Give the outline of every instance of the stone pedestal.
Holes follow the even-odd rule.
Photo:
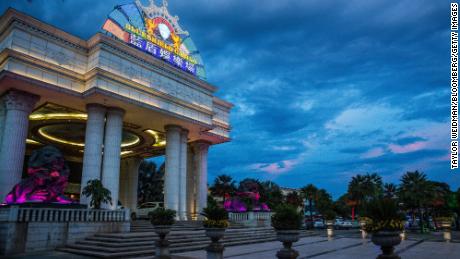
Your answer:
[[[155,258],[162,259],[169,259],[171,258],[169,249],[170,243],[166,238],[170,231],[171,226],[154,226],[154,230],[157,235],[159,236],[159,241],[158,239],[155,243],[156,248],[155,249]]]
[[[39,96],[24,92],[15,90],[10,90],[3,98],[4,106],[6,110],[3,126],[3,135],[0,148],[0,202],[3,202],[9,191],[11,191],[15,184],[21,181],[25,154],[26,146],[26,140],[28,132],[29,116],[39,99]]]
[[[180,166],[180,153],[181,133],[182,129],[178,126],[170,125],[165,127],[166,133],[166,144],[165,167],[164,194],[164,198],[165,208],[173,210],[177,212],[179,211],[179,188],[180,180],[179,182]]]
[[[292,245],[293,243],[298,241],[299,239],[299,234],[300,234],[299,230],[277,230],[277,240],[283,243],[283,248],[278,251],[276,255],[278,259],[294,259],[298,257],[299,255],[298,251],[292,249]]]
[[[224,246],[219,240],[224,237],[224,234],[226,229],[224,228],[207,228],[205,231],[206,236],[208,236],[211,240],[211,244],[207,247],[206,248],[207,255],[207,259],[223,259],[223,256]]]
[[[107,111],[105,135],[104,140],[103,165],[102,172],[102,183],[111,193],[112,201],[112,205],[106,204],[103,205],[104,208],[115,209],[117,208],[119,189],[120,160],[121,145],[122,139],[123,118],[124,111],[117,108],[109,108]]]
[[[88,104],[86,108],[88,116],[86,124],[85,141],[81,186],[80,204],[90,204],[91,197],[87,197],[81,194],[86,186],[88,181],[96,179],[101,179],[102,151],[102,147],[104,136],[105,119],[106,109],[104,106],[97,104]]]

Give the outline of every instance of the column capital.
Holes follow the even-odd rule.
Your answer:
[[[181,132],[182,131],[182,127],[178,125],[169,124],[167,125],[163,128],[167,131],[177,131]]]
[[[18,110],[23,111],[28,113],[32,112],[33,109],[40,98],[40,96],[26,92],[17,90],[10,90],[7,94],[3,96],[4,106],[7,110]]]
[[[117,107],[107,107],[107,113],[110,114],[115,114],[123,117],[125,113],[125,110]]]
[[[208,149],[211,144],[212,143],[204,140],[199,140],[194,142],[193,142],[190,144],[193,149],[197,150],[201,150],[203,151],[208,150]]]
[[[102,112],[106,112],[107,108],[104,106],[100,104],[96,103],[90,103],[86,105],[86,109],[89,110],[97,111]]]

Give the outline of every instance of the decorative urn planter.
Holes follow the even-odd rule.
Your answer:
[[[299,239],[300,230],[276,230],[277,236],[277,240],[283,243],[283,248],[278,251],[276,255],[277,255],[277,258],[282,259],[294,259],[298,257],[299,253],[291,247],[293,243],[298,241]]]
[[[156,247],[156,257],[154,258],[166,259],[170,259],[169,245],[170,245],[169,241],[165,237],[170,233],[171,229],[171,225],[154,225],[154,231],[159,237],[159,241],[158,239],[155,243]]]
[[[327,236],[328,238],[332,238],[334,235],[334,220],[326,220],[325,223],[326,221],[327,231]]]
[[[401,239],[400,232],[402,231],[379,231],[377,232],[372,234],[372,236],[371,241],[376,245],[380,246],[382,251],[382,255],[381,253],[377,258],[378,259],[400,259],[400,257],[394,253],[394,247],[400,244],[401,243]]]
[[[210,245],[206,248],[207,254],[207,258],[210,259],[223,259],[223,256],[224,246],[219,240],[223,238],[226,230],[226,228],[214,228],[206,227],[205,230],[205,235],[211,239],[211,241]]]

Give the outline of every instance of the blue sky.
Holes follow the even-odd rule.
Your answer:
[[[211,148],[209,158],[209,180],[222,173],[230,174],[238,180],[248,177],[273,180],[285,187],[299,187],[311,183],[326,189],[336,197],[345,192],[351,176],[359,173],[378,172],[386,182],[397,182],[405,171],[421,170],[434,180],[448,182],[454,190],[460,186],[460,172],[451,172],[449,168],[449,57],[450,53],[449,36],[449,1],[330,0],[292,1],[203,0],[187,1],[171,0],[169,4],[170,13],[179,16],[181,25],[190,32],[207,66],[208,81],[219,87],[219,96],[236,104],[230,119],[233,125],[232,142]],[[10,6],[85,39],[99,31],[107,15],[115,5],[130,2],[113,0],[32,0],[3,0],[0,4],[0,12]]]

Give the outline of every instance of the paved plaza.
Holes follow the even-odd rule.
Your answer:
[[[356,259],[369,259],[376,258],[380,251],[378,247],[371,243],[369,239],[364,240],[359,238],[355,238],[352,233],[345,233],[337,236],[336,238],[329,240],[324,236],[313,236],[302,238],[292,246],[300,253],[299,259],[306,258],[329,259],[347,259],[351,258]],[[434,238],[411,238],[404,241],[396,248],[396,252],[403,258],[431,259],[433,258],[444,259],[455,259],[459,258],[460,250],[460,243],[457,239],[450,243],[446,243]],[[270,242],[237,246],[226,247],[224,253],[224,258],[239,259],[272,258],[276,258],[276,252],[281,248],[281,243],[277,241]],[[83,259],[92,257],[81,256],[59,252],[45,252],[43,253],[35,253],[24,255],[19,255],[7,258],[25,259],[36,258],[46,259],[65,258]],[[206,252],[203,250],[184,252],[185,253],[174,254],[173,259],[197,259],[206,258]]]
[[[332,258],[343,259],[363,259],[376,258],[380,251],[378,247],[371,243],[369,239],[365,240],[354,238],[340,237],[330,240],[325,237],[317,236],[303,238],[293,246],[300,254],[299,259],[306,258],[328,259]],[[403,258],[431,259],[435,258],[450,259],[459,258],[460,250],[460,243],[449,243],[418,240],[405,240],[397,247],[396,252]],[[271,242],[249,245],[230,247],[225,248],[224,258],[240,259],[269,258],[276,258],[276,252],[281,246],[281,242]],[[188,258],[206,258],[206,252],[202,251],[196,251],[177,254],[178,256],[182,256]]]

